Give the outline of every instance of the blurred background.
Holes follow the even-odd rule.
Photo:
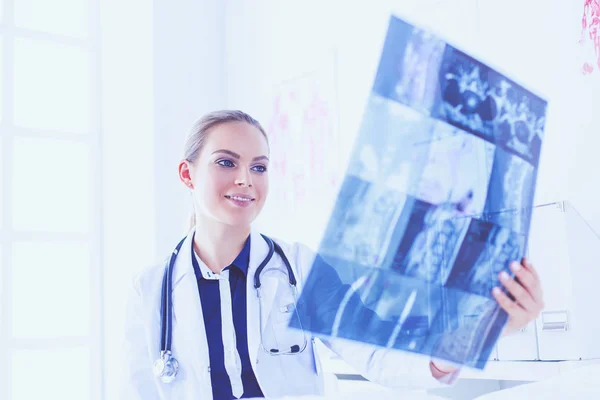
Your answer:
[[[582,74],[583,63],[599,58],[588,40],[581,41],[584,0],[389,0],[376,2],[241,0],[119,0],[2,0],[0,8],[0,399],[54,398],[58,399],[117,399],[125,300],[133,275],[145,266],[164,259],[185,232],[192,202],[176,175],[184,140],[193,122],[209,110],[238,107],[261,121],[271,136],[273,159],[271,196],[258,224],[267,234],[317,247],[371,89],[390,13],[438,33],[444,39],[537,92],[549,101],[548,118],[540,164],[535,205],[568,199],[596,231],[600,231],[600,188],[598,184],[600,133],[600,71]]]

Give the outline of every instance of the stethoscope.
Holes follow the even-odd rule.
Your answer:
[[[161,303],[161,345],[160,356],[153,364],[153,371],[156,377],[158,377],[165,383],[171,383],[175,378],[179,368],[179,363],[173,355],[171,351],[172,345],[172,274],[177,256],[183,244],[187,237],[181,240],[173,251],[168,262],[165,267],[165,271],[162,282]],[[282,260],[286,267],[288,280],[294,296],[294,308],[296,307],[297,299],[297,282],[291,266],[281,247],[267,236],[261,234],[269,248],[268,254],[258,267],[254,275],[254,287],[257,292],[257,297],[261,297],[260,291],[261,287],[260,275],[273,256],[273,253],[277,253]],[[262,330],[260,330],[261,340],[261,345],[262,349],[271,355],[285,355],[301,353],[307,347],[307,338],[300,324],[304,341],[302,345],[294,345],[287,349],[283,350],[275,348],[268,349],[263,345]],[[259,315],[262,322],[262,302],[259,300]]]

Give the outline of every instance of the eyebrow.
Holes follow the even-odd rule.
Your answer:
[[[220,149],[215,151],[211,154],[222,153],[227,154],[238,160],[240,159],[240,155],[232,151],[224,149]],[[269,161],[269,157],[263,155],[262,156],[254,157],[252,160],[253,162],[261,160],[265,160]]]

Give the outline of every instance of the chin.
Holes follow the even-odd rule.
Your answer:
[[[228,225],[233,226],[247,226],[254,222],[260,213],[262,209],[262,203],[253,203],[250,207],[244,208],[232,207],[228,204],[225,205],[225,207],[219,207],[219,215],[221,220]]]
[[[238,213],[225,213],[221,219],[221,221],[227,225],[234,227],[242,227],[251,225],[253,223],[257,216],[255,213],[248,213],[245,215]]]

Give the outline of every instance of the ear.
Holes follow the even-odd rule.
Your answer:
[[[193,190],[193,165],[189,161],[184,159],[180,162],[178,167],[179,177],[186,187]]]

